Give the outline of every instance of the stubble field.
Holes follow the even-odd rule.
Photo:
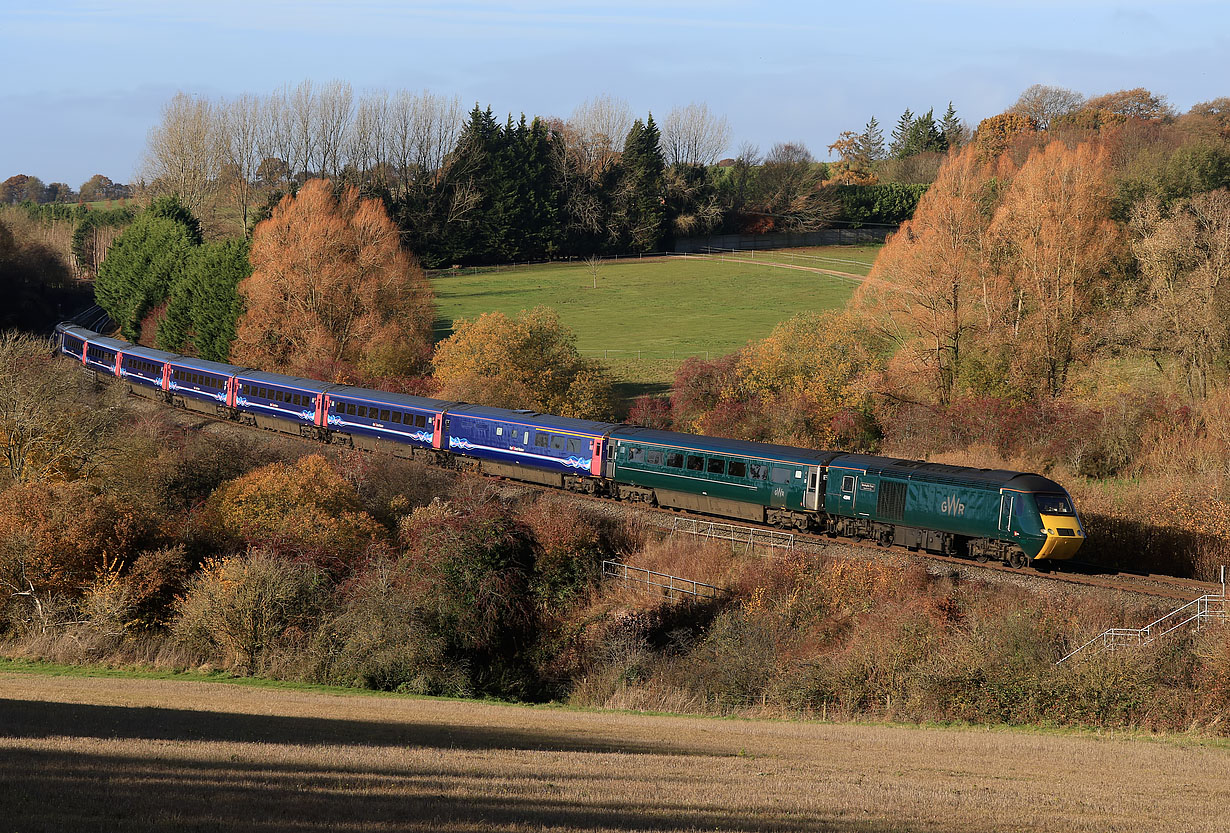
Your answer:
[[[1230,751],[1222,744],[1167,739],[670,717],[328,693],[170,680],[68,677],[10,671],[0,673],[0,813],[7,830],[219,830],[314,831],[372,829],[454,831],[756,830],[895,831],[1220,831],[1230,792]]]

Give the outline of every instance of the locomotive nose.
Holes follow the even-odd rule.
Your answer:
[[[1046,540],[1036,558],[1040,559],[1045,558],[1059,560],[1070,559],[1079,550],[1084,540],[1083,530],[1077,518],[1073,515],[1044,515],[1041,518],[1043,529],[1046,535]]]

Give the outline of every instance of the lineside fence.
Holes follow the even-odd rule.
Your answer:
[[[681,595],[695,598],[716,599],[728,596],[728,590],[709,584],[624,564],[620,562],[604,560],[602,566],[604,578],[616,579],[629,586],[643,586],[645,590],[657,592],[669,598],[673,598]]]
[[[795,548],[795,534],[778,531],[676,516],[672,519],[671,538],[677,533],[696,537],[729,542],[733,550],[742,547],[745,552],[750,552],[757,546],[790,551]]]

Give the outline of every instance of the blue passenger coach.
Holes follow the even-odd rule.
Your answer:
[[[168,363],[169,372],[168,389],[172,398],[172,403],[189,409],[207,413],[225,412],[227,408],[234,405],[232,375],[241,369],[234,366],[197,358],[178,356]]]
[[[235,374],[235,406],[243,415],[242,420],[264,428],[289,433],[318,437],[323,394],[336,386],[320,381],[248,369],[242,369]]]
[[[329,390],[326,399],[327,426],[333,439],[341,438],[360,448],[371,450],[388,450],[400,456],[412,456],[412,449],[427,449],[438,447],[435,441],[439,435],[442,414],[454,403],[430,398],[339,385]]]
[[[127,345],[123,350],[120,366],[120,378],[128,383],[131,392],[144,396],[162,396],[161,392],[155,395],[154,391],[165,391],[167,384],[167,364],[178,357],[176,354],[137,345]]]
[[[443,449],[483,461],[482,469],[489,473],[556,486],[580,486],[588,491],[593,491],[593,481],[602,475],[602,459],[607,436],[617,424],[560,417],[523,410],[513,411],[474,405],[459,405],[449,409],[445,417]]]

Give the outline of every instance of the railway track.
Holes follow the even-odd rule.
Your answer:
[[[1167,600],[1186,600],[1221,591],[1221,584],[1155,574],[1145,574],[1107,568],[1083,562],[1058,562],[1058,568],[1044,571],[1029,567],[1017,568],[997,563],[911,550],[898,546],[885,547],[870,541],[839,538],[792,531],[798,542],[814,551],[827,552],[837,546],[852,547],[881,555],[937,565],[948,564],[954,568],[1013,576],[1026,580],[1049,582],[1123,592]],[[582,503],[620,509],[663,520],[684,517],[705,521],[716,521],[714,517],[684,510],[670,509],[591,495],[483,473],[485,478],[510,484],[543,494],[566,495]],[[132,400],[144,402],[188,418],[188,422],[214,424],[296,440],[310,447],[319,448],[321,443],[296,435],[274,432],[204,413],[157,405],[151,400],[133,396]],[[737,526],[779,532],[783,530],[772,525],[743,522]],[[94,375],[98,382],[114,383],[110,378]],[[673,522],[656,525],[663,529],[669,528]],[[431,465],[426,460],[418,459],[418,464]],[[449,469],[432,466],[443,472]]]

